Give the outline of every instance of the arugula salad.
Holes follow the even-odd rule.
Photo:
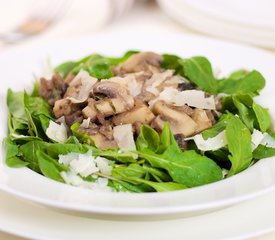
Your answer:
[[[200,56],[184,58],[175,55],[150,52],[129,51],[120,57],[108,57],[94,53],[77,61],[69,61],[61,64],[54,69],[51,79],[42,78],[34,83],[33,91],[29,93],[25,91],[15,92],[10,88],[7,93],[7,104],[9,112],[8,125],[9,134],[4,140],[6,155],[6,164],[11,167],[27,167],[38,173],[54,180],[75,186],[104,191],[125,192],[162,192],[190,188],[216,182],[245,170],[259,160],[275,155],[275,134],[272,130],[271,119],[267,109],[253,101],[265,85],[265,79],[259,71],[237,70],[227,77],[219,78],[213,73],[211,64],[207,58]]]

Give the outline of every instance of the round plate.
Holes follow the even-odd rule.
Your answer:
[[[128,193],[106,193],[77,188],[51,180],[36,173],[27,168],[16,169],[7,167],[4,162],[4,151],[0,162],[0,189],[34,202],[59,209],[92,214],[101,214],[125,216],[173,216],[177,214],[184,216],[194,215],[224,207],[255,197],[275,189],[275,158],[265,159],[259,162],[250,168],[237,175],[221,181],[203,186],[179,191],[160,193],[142,193],[138,194]],[[243,46],[205,38],[190,37],[178,35],[160,36],[148,36],[144,37],[132,34],[123,36],[105,35],[67,40],[24,48],[4,53],[0,56],[1,76],[1,89],[0,114],[2,118],[0,134],[1,139],[7,135],[7,110],[5,104],[6,91],[9,87],[15,90],[31,89],[33,82],[33,75],[37,75],[42,72],[46,62],[50,60],[53,66],[64,61],[77,59],[91,53],[102,53],[110,56],[115,55],[119,56],[129,49],[148,50],[163,53],[171,53],[186,57],[197,55],[204,55],[213,63],[214,69],[218,67],[222,70],[223,75],[240,68],[256,69],[263,73],[267,80],[267,86],[262,92],[262,96],[256,100],[270,109],[271,114],[275,117],[274,95],[273,91],[275,72],[273,65],[275,61],[275,56],[263,51]]]

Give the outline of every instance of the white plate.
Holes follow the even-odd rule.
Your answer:
[[[259,27],[268,29],[274,32],[275,26],[275,16],[274,14],[275,2],[271,0],[241,0],[243,1],[235,0],[184,0],[184,2],[196,9],[219,19],[229,21],[236,24],[242,24],[253,27]]]
[[[160,240],[165,240],[169,239],[178,240],[186,239],[191,240],[219,240],[223,239],[232,240],[243,240],[258,236],[275,231],[275,193],[273,192],[253,200],[219,211],[212,213],[194,217],[179,219],[148,221],[135,221],[126,219],[118,221],[109,218],[103,219],[82,218],[77,216],[69,215],[50,210],[49,209],[20,200],[0,192],[0,230],[31,239],[50,240],[60,239],[73,240],[91,239],[110,240],[116,239],[125,240],[155,239]],[[258,238],[262,240],[267,238]]]
[[[207,34],[232,40],[239,41],[263,47],[270,48],[275,48],[275,26],[273,29],[267,25],[266,27],[250,24],[246,24],[242,21],[238,22],[231,20],[226,19],[221,12],[219,12],[210,6],[207,5],[208,2],[215,2],[215,0],[205,1],[186,1],[176,0],[171,1],[167,0],[157,0],[160,6],[167,15],[176,20],[180,23],[194,30]],[[220,14],[212,14],[212,9],[215,13],[217,12]],[[232,18],[238,14],[231,14]],[[218,4],[216,5],[222,7],[222,4]],[[230,5],[230,1],[227,1],[228,5]],[[257,20],[260,18],[252,18]],[[275,22],[273,20],[270,24]],[[224,17],[220,17],[221,14]]]
[[[26,168],[17,169],[9,168],[4,164],[4,157],[2,156],[0,168],[0,189],[31,201],[56,208],[93,214],[145,216],[170,215],[180,214],[184,215],[197,214],[227,206],[258,196],[275,188],[275,159],[266,159],[259,162],[247,170],[235,176],[219,182],[196,188],[165,193],[145,193],[141,194],[123,193],[101,193],[69,186],[46,178]],[[146,38],[138,36],[112,36],[108,35],[81,39],[66,40],[41,46],[33,46],[0,55],[1,77],[1,101],[0,116],[2,116],[0,135],[1,139],[6,135],[7,127],[6,128],[7,114],[4,100],[8,86],[18,91],[32,86],[32,72],[40,70],[46,58],[50,56],[54,65],[66,60],[79,58],[89,53],[99,52],[109,55],[120,55],[128,49],[150,50],[158,52],[174,53],[186,57],[197,55],[204,55],[208,57],[215,67],[220,67],[226,73],[240,68],[257,69],[263,73],[267,80],[267,85],[258,101],[270,108],[270,112],[275,116],[274,96],[273,92],[275,72],[273,65],[275,61],[275,56],[263,51],[239,45],[213,40],[207,38],[185,37],[180,35],[160,36],[146,36]]]

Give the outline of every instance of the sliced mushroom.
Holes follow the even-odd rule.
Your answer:
[[[187,150],[187,142],[183,139],[185,138],[183,134],[178,134],[174,135],[174,137],[179,147],[183,150]]]
[[[56,101],[53,108],[53,112],[56,118],[58,118],[62,116],[69,115],[78,110],[78,106],[72,103],[71,100],[64,98],[66,99],[61,99]]]
[[[80,127],[79,127],[78,131],[81,132],[82,132],[90,136],[90,137],[97,147],[103,150],[117,147],[117,144],[113,137],[113,131],[111,125],[101,126],[99,126],[94,123],[91,123],[91,121],[88,128]],[[91,144],[91,142],[86,142],[89,144]]]
[[[167,104],[163,101],[157,101],[154,105],[152,109],[152,112],[157,115],[160,115],[153,121],[152,126],[153,126],[157,128],[162,128],[163,125],[165,121],[169,121],[171,129],[174,135],[177,134],[182,134],[186,137],[194,135],[196,132],[197,127],[197,123],[189,116],[184,112],[181,112],[172,108],[173,107]]]
[[[126,87],[125,87],[120,84],[115,82],[105,81],[101,81],[94,85],[93,89],[93,93],[95,96],[98,95],[103,95],[109,98],[107,99],[103,98],[103,99],[99,101],[95,104],[97,111],[105,116],[108,116],[121,113],[125,111],[130,110],[134,105],[134,99],[129,93]]]
[[[63,80],[59,73],[54,73],[50,81],[44,78],[41,78],[40,80],[40,84],[39,95],[48,101],[49,104],[53,106],[55,102],[56,101],[62,98],[67,88],[67,85]]]
[[[95,104],[96,102],[93,98],[89,98],[88,100],[88,104],[82,111],[84,118],[90,118],[90,119],[93,123],[96,119],[98,112],[96,109]]]
[[[113,148],[117,148],[117,144],[115,140],[110,140],[105,137],[105,136],[100,133],[98,133],[90,136],[94,142],[97,148],[104,150]]]
[[[135,72],[144,71],[148,70],[148,66],[153,66],[159,68],[160,68],[160,65],[163,60],[163,58],[161,55],[151,52],[140,52],[142,53],[138,53],[131,56],[120,66],[120,68],[123,72],[128,73]]]
[[[211,127],[212,125],[212,119],[209,118],[208,115],[205,110],[197,108],[195,109],[194,110],[192,116],[193,120],[197,123],[197,133],[199,133],[204,130]]]
[[[117,115],[112,118],[112,123],[113,121],[114,125],[127,124],[133,124],[137,122],[145,124],[150,124],[152,120],[153,120],[155,116],[154,115],[148,107],[144,104],[140,105],[137,105],[129,111],[122,113]]]

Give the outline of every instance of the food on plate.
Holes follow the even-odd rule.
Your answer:
[[[11,167],[27,167],[49,178],[75,186],[104,191],[125,192],[159,192],[177,190],[195,187],[218,181],[243,171],[261,159],[275,155],[275,135],[272,131],[271,120],[267,109],[256,103],[254,99],[265,86],[265,78],[257,71],[238,70],[226,77],[219,79],[214,75],[210,62],[204,57],[181,58],[175,55],[146,52],[129,51],[121,57],[106,57],[95,53],[79,60],[62,63],[54,69],[51,79],[42,78],[34,86],[32,93],[8,91],[7,102],[9,113],[9,134],[4,140],[6,152],[6,164]]]

